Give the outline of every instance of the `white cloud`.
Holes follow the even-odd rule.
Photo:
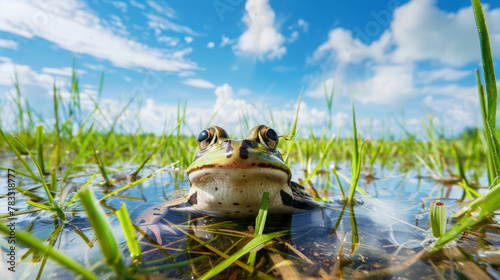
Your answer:
[[[157,41],[165,44],[168,46],[174,47],[177,46],[180,41],[180,39],[176,37],[165,36],[163,35],[157,37]]]
[[[298,21],[297,25],[302,28],[303,32],[308,32],[309,28],[309,23],[304,20],[301,17]]]
[[[309,30],[309,23],[303,19],[301,18],[299,18],[296,24],[291,25],[287,28],[290,30],[300,29],[303,31],[301,32],[307,33]]]
[[[148,20],[148,26],[153,29],[154,29],[156,35],[159,36],[164,31],[175,31],[173,32],[188,34],[194,36],[198,36],[199,34],[188,27],[183,25],[177,24],[164,17],[152,14],[145,14],[145,15]]]
[[[275,14],[268,2],[268,0],[247,0],[245,7],[246,12],[243,18],[243,22],[247,25],[247,30],[238,38],[238,42],[236,46],[238,53],[257,55],[261,60],[269,59],[271,60],[281,58],[286,53],[286,49],[283,45],[285,41],[285,37],[276,30],[275,26]]]
[[[142,10],[143,10],[147,7],[145,5],[140,3],[133,0],[131,0],[130,3],[133,6]]]
[[[422,91],[427,96],[422,100],[422,104],[426,109],[426,110],[438,116],[443,120],[443,124],[448,128],[460,129],[466,126],[473,126],[478,124],[481,116],[477,91],[477,87],[475,86],[466,87],[455,84],[448,84],[450,85],[424,87]]]
[[[223,35],[221,37],[221,42],[219,46],[222,47],[226,46],[227,45],[231,45],[235,43],[236,41],[236,39],[231,39]]]
[[[355,98],[364,104],[387,105],[403,105],[420,94],[437,95],[450,95],[461,89],[453,86],[430,87],[424,85],[436,82],[444,84],[466,78],[469,79],[472,71],[457,68],[468,63],[480,61],[480,51],[472,7],[462,8],[455,12],[448,12],[438,9],[435,0],[412,0],[395,9],[392,22],[388,23],[390,27],[377,38],[370,38],[357,34],[355,38],[350,30],[339,27],[330,30],[327,40],[319,46],[307,60],[308,63],[320,64],[323,73],[305,78],[311,80],[306,95],[324,99],[323,81],[325,77],[334,77],[325,81],[329,84],[336,80],[336,93],[340,88],[342,94],[347,94],[352,86]],[[491,9],[483,6],[488,23],[493,54],[500,53],[500,9]],[[421,62],[432,62],[431,66],[422,66]],[[361,66],[365,71],[358,71]],[[357,77],[351,73],[357,73]]]
[[[328,35],[328,40],[319,46],[313,54],[311,58],[308,58],[308,62],[313,63],[322,62],[325,58],[343,63],[358,63],[366,59],[370,59],[380,62],[387,59],[387,53],[391,40],[391,34],[386,31],[377,41],[373,41],[370,45],[366,45],[359,39],[353,37],[351,31],[339,27],[330,31]]]
[[[13,86],[15,79],[16,72],[21,85],[27,85],[40,87],[45,89],[50,90],[53,86],[55,79],[54,77],[48,74],[44,73],[39,73],[35,71],[28,65],[15,64],[9,59],[3,58],[0,64],[0,85]],[[62,85],[59,82],[58,85]]]
[[[128,12],[127,11],[127,7],[128,7],[127,3],[120,1],[114,1],[110,3],[112,4],[112,5],[119,9],[124,13]]]
[[[44,67],[43,69],[42,67],[42,72],[47,74],[51,74],[61,76],[66,76],[71,77],[73,73],[73,68],[69,67],[60,68],[56,68]],[[77,71],[77,75],[80,76],[86,73],[86,71],[84,70],[75,70]]]
[[[212,48],[216,45],[215,44],[214,42],[210,42],[207,44],[207,48]]]
[[[159,3],[151,0],[147,0],[149,1],[146,1],[147,5],[149,6],[158,13],[166,16],[173,19],[177,17],[176,14],[175,10],[169,6],[164,2],[163,1]]]
[[[413,0],[395,10],[391,28],[396,46],[394,61],[436,60],[449,65],[460,66],[470,62],[478,61],[480,57],[479,41],[473,13],[471,6],[463,8],[455,12],[446,12],[436,7],[436,0]],[[488,6],[483,6],[488,25],[493,53],[500,53],[500,9],[488,10]]]
[[[252,94],[252,91],[246,88],[241,88],[237,90],[237,95],[243,96]]]
[[[388,65],[379,65],[372,67],[373,74],[368,79],[353,83],[353,92],[355,98],[365,104],[369,103],[379,105],[400,105],[405,101],[415,96],[419,93],[415,88],[413,74],[413,66],[409,64],[405,65]]]
[[[337,112],[332,118],[333,125],[338,128],[343,127],[348,123],[346,122],[350,119],[350,115],[347,114],[343,112]]]
[[[428,71],[421,71],[417,73],[423,83],[430,83],[436,81],[452,81],[460,79],[468,76],[472,74],[473,72],[474,71],[466,70],[459,70],[447,67],[445,68]]]
[[[215,88],[215,85],[208,81],[201,79],[187,79],[181,82],[187,85],[200,88],[206,88],[210,89]]]
[[[103,65],[98,65],[87,63],[83,63],[84,66],[92,70],[101,71],[105,70]]]
[[[61,48],[77,53],[87,54],[100,59],[108,60],[118,67],[130,68],[139,67],[153,69],[160,71],[171,71],[175,72],[187,69],[197,69],[196,64],[178,56],[178,52],[167,51],[149,47],[136,41],[118,36],[108,29],[104,27],[100,19],[83,4],[74,0],[51,2],[50,6],[44,2],[23,0],[15,1],[6,1],[1,1],[2,9],[0,9],[0,30],[28,38],[39,37],[54,43]]]
[[[193,42],[194,38],[189,36],[185,36],[187,37],[184,37],[185,42],[189,44],[189,43]]]
[[[306,95],[309,96],[319,98],[324,98],[325,96],[325,88],[326,88],[328,92],[329,92],[334,85],[334,78],[329,78],[325,80],[323,79],[316,79],[314,80],[306,91]]]
[[[17,49],[19,44],[17,42],[10,40],[4,39],[0,39],[0,48],[4,48]]]
[[[310,108],[304,100],[300,104],[298,119],[297,123],[301,125],[307,125],[316,126],[324,124],[327,116],[326,112],[318,109],[316,107]],[[294,110],[290,111],[284,111],[284,117],[289,118],[287,119],[292,119],[295,113],[298,104],[293,105]]]
[[[224,84],[214,89],[215,98],[215,102],[212,108],[203,107],[199,108],[192,108],[188,110],[189,117],[186,122],[193,128],[198,128],[201,120],[203,125],[207,124],[202,122],[210,119],[216,113],[212,120],[211,124],[223,126],[229,132],[236,135],[240,134],[240,118],[245,116],[250,123],[250,126],[270,122],[266,119],[267,115],[262,111],[269,106],[262,102],[249,102],[244,99],[237,98],[233,89],[229,84]],[[305,102],[301,102],[299,113],[299,125],[305,125],[309,124],[314,125],[321,124],[325,121],[326,113],[316,108],[308,106]],[[284,104],[283,109],[273,110],[273,116],[278,127],[276,127],[279,133],[285,133],[288,124],[293,120],[297,106],[297,102],[293,104]],[[239,94],[248,90],[242,88],[235,91]]]
[[[288,37],[288,42],[294,42],[298,39],[299,35],[298,31],[293,31],[290,35],[289,39]]]

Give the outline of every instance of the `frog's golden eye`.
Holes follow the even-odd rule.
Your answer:
[[[269,149],[273,150],[276,149],[278,142],[278,135],[275,130],[266,126],[262,126],[259,132],[259,139],[261,144],[262,144]]]
[[[202,150],[206,149],[211,143],[213,143],[214,138],[216,138],[215,133],[215,129],[211,127],[202,131],[199,135],[197,140],[199,149]]]

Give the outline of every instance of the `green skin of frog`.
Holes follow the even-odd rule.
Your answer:
[[[160,231],[165,230],[176,233],[167,225],[159,221],[171,210],[185,212],[199,213],[230,218],[239,218],[256,217],[264,192],[269,192],[269,214],[285,214],[312,209],[318,206],[313,200],[311,195],[301,186],[291,181],[291,169],[284,163],[281,153],[276,149],[279,137],[275,130],[264,125],[260,125],[251,129],[246,138],[242,140],[232,140],[224,129],[213,126],[202,131],[198,137],[198,146],[199,150],[193,162],[187,169],[187,174],[190,185],[188,196],[153,206],[145,210],[136,218],[134,223],[146,233],[149,229],[153,233],[158,243],[162,241]]]

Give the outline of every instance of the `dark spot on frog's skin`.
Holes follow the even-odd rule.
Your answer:
[[[237,206],[238,205],[240,204],[238,203],[233,203],[233,205]]]
[[[219,202],[217,203],[220,205],[223,203]]]
[[[227,144],[226,154],[225,152],[225,154],[227,158],[230,158],[233,154],[233,149],[232,145],[231,140],[227,140],[223,142],[225,143],[223,144]]]
[[[243,177],[246,177],[246,175],[243,175]]]
[[[254,211],[251,209],[250,208],[249,213],[252,213]]]
[[[153,215],[163,215],[160,213],[153,213]]]
[[[219,188],[215,187],[215,191],[218,191],[218,189]]]
[[[188,201],[193,205],[196,205],[197,203],[197,192],[196,192],[192,195],[191,195]]]
[[[257,163],[252,163],[251,166],[255,166],[256,164]]]
[[[237,213],[241,213],[238,211],[234,212]]]
[[[249,157],[248,147],[249,148],[254,148],[253,142],[252,142],[249,140],[245,139],[244,141],[243,139],[240,148],[240,153],[239,153],[241,158],[244,159],[248,159]]]
[[[140,221],[139,224],[142,224],[146,222],[144,219]]]
[[[248,207],[250,207],[250,205],[245,206]]]

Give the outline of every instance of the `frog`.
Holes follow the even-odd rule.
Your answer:
[[[306,188],[291,180],[292,174],[290,167],[286,164],[281,153],[278,149],[278,142],[280,137],[274,129],[264,125],[257,125],[251,129],[245,139],[239,140],[233,140],[225,130],[218,126],[212,126],[201,131],[197,138],[198,151],[194,157],[193,161],[186,170],[187,178],[190,184],[187,194],[180,198],[155,205],[140,213],[134,222],[145,234],[150,230],[154,235],[157,241],[161,246],[161,229],[176,234],[169,225],[160,222],[169,211],[175,211],[208,215],[217,217],[238,218],[247,218],[254,217],[258,214],[264,192],[269,192],[268,215],[289,214],[315,209],[318,205]]]

